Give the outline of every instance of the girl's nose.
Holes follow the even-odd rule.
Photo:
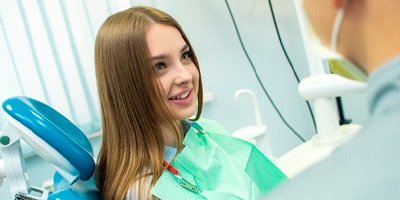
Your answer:
[[[190,82],[192,79],[192,74],[188,71],[189,67],[190,66],[186,66],[181,63],[177,64],[179,65],[175,65],[175,69],[174,72],[175,78],[174,83],[178,85],[182,84],[186,84]]]

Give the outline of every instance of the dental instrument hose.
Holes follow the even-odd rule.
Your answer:
[[[257,71],[243,43],[242,39],[232,12],[229,4],[228,0],[225,0],[226,5],[233,23],[240,43],[243,50],[246,56],[246,57],[250,64],[263,91],[271,103],[273,107],[286,126],[303,142],[305,142],[305,139],[301,137],[299,133],[298,134],[285,119],[277,107],[267,91],[259,76],[258,75]],[[281,46],[290,65],[292,69],[297,81],[299,82],[299,79],[296,72],[295,71],[292,63],[288,56],[285,48],[284,47],[276,22],[275,16],[272,8],[271,1],[269,0],[271,12],[273,19],[274,23],[278,36]],[[315,120],[310,107],[309,102],[306,102],[306,103],[311,114],[312,119],[315,127]]]

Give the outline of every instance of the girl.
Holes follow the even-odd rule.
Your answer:
[[[134,7],[110,16],[101,27],[96,38],[95,53],[96,76],[98,85],[101,108],[103,132],[102,144],[99,154],[96,175],[97,185],[103,199],[145,199],[152,198],[150,190],[164,171],[163,161],[172,159],[182,148],[182,141],[185,133],[190,125],[185,120],[196,114],[193,120],[198,120],[202,110],[202,99],[203,93],[199,66],[196,56],[188,39],[179,24],[168,14],[150,7]]]

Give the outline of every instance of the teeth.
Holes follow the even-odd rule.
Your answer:
[[[186,98],[189,94],[189,92],[186,93],[178,97],[171,98],[174,100],[177,100]]]

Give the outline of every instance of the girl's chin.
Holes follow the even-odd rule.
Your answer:
[[[194,117],[194,113],[193,115],[187,115],[175,116],[175,119],[178,120],[186,120]]]
[[[186,120],[191,118],[195,115],[195,111],[191,112],[183,113],[175,113],[174,118],[178,120]]]

